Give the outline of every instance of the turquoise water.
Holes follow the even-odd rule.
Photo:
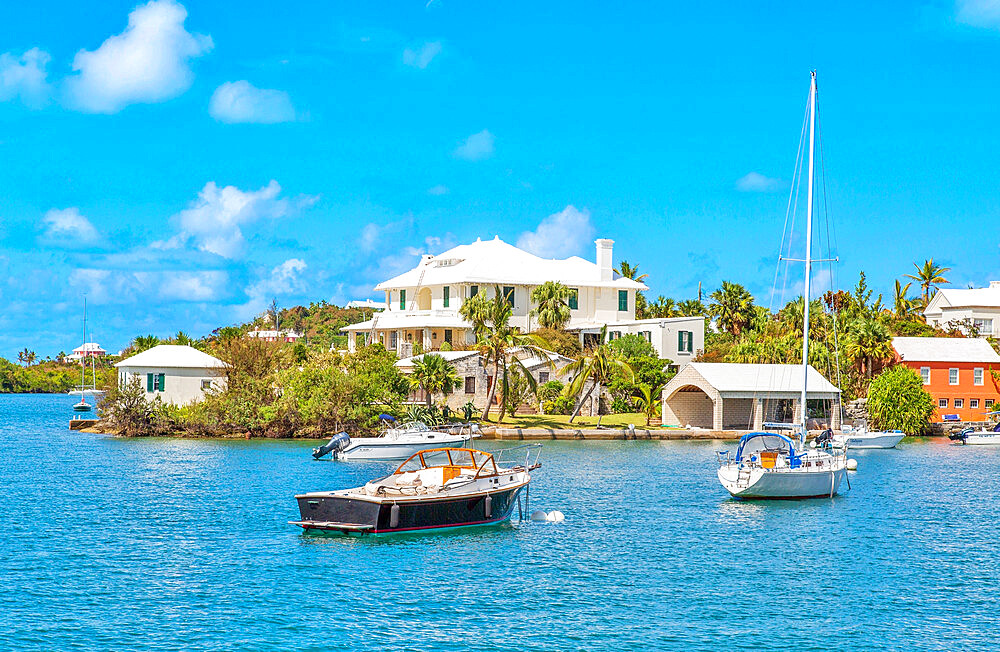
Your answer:
[[[297,516],[293,493],[356,485],[386,469],[386,465],[312,462],[309,442],[129,441],[66,431],[71,397],[3,396],[0,400],[0,449],[3,489],[0,517],[0,646],[4,649],[401,649],[830,649],[985,649],[999,646],[1000,566],[996,541],[1000,535],[1000,448],[961,448],[940,440],[904,444],[898,451],[858,452],[859,468],[847,497],[794,503],[737,503],[729,500],[715,478],[714,443],[662,442],[546,442],[531,491],[531,508],[560,509],[568,519],[562,524],[526,523],[496,528],[374,539],[306,537],[285,522]]]

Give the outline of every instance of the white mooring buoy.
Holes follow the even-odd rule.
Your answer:
[[[857,470],[858,464],[856,459],[848,459],[846,463],[846,468],[851,471]]]
[[[530,518],[533,521],[546,521],[548,516],[546,512],[541,510],[537,510],[531,513]]]
[[[566,520],[564,515],[561,511],[555,510],[548,513],[547,517],[547,521],[557,523]]]

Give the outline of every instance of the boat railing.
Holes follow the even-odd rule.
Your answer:
[[[500,470],[521,471],[530,471],[540,467],[539,457],[542,447],[542,443],[532,443],[490,451],[496,465]]]
[[[789,456],[787,451],[779,451],[777,456],[785,458],[786,462],[779,466],[773,463],[769,466],[765,466],[760,452],[768,451],[758,451],[750,454],[748,458],[737,460],[730,451],[716,451],[720,468],[737,462],[741,468],[763,468],[769,470],[791,468],[813,468],[836,467],[845,465],[847,454],[845,450],[833,448],[823,448],[826,457],[810,456],[807,451]]]

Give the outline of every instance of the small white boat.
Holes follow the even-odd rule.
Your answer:
[[[887,431],[868,431],[866,426],[861,426],[853,429],[848,426],[844,426],[841,434],[832,435],[831,445],[836,448],[853,449],[885,449],[894,448],[906,435],[901,430]]]
[[[474,438],[478,437],[478,427],[474,424],[460,424],[438,428],[432,428],[421,422],[411,422],[400,426],[387,428],[379,437],[351,437],[346,433],[337,434],[325,445],[314,450],[313,455],[317,460],[330,452],[335,459],[353,461],[381,461],[404,460],[423,450],[431,448],[452,448],[469,446]]]
[[[971,427],[964,429],[960,432],[949,435],[950,440],[957,441],[964,445],[1000,445],[1000,422],[990,430],[977,430]]]
[[[808,450],[800,453],[796,452],[795,440],[783,434],[763,432],[752,432],[741,437],[735,456],[726,451],[719,452],[718,478],[726,490],[734,497],[744,499],[796,499],[826,497],[836,495],[847,473],[846,453],[830,452],[822,450]]]

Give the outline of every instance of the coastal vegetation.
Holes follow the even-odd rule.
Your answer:
[[[924,388],[920,375],[911,368],[900,365],[888,369],[872,380],[868,393],[867,407],[872,428],[879,430],[900,430],[910,435],[921,434],[926,428],[934,409],[932,397]]]

